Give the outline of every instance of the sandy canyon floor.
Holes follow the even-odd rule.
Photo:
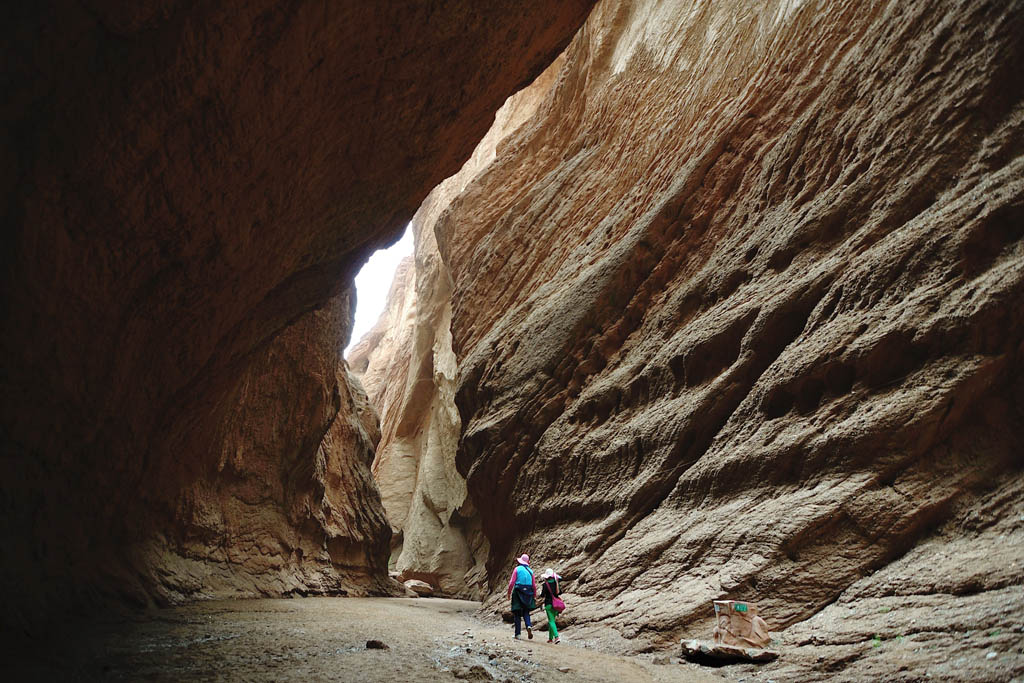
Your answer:
[[[173,680],[292,681],[303,680],[380,681],[487,680],[523,682],[572,681],[721,681],[713,672],[671,657],[668,664],[654,664],[655,655],[624,657],[599,652],[597,644],[565,634],[560,645],[548,645],[545,632],[535,631],[533,640],[514,641],[511,626],[486,623],[476,617],[479,603],[449,599],[311,598],[209,602],[151,612],[135,620],[117,619],[75,630],[76,636],[45,651],[9,653],[4,663],[13,675],[5,680]],[[388,649],[367,649],[367,640],[380,640]]]

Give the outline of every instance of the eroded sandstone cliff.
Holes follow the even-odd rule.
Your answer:
[[[184,596],[385,590],[387,526],[366,466],[374,446],[374,419],[340,364],[349,326],[348,289],[353,271],[371,250],[395,237],[433,186],[461,167],[504,99],[550,64],[586,17],[590,2],[308,3],[91,2],[6,3],[0,14],[4,90],[1,191],[4,220],[0,398],[3,408],[0,538],[4,548],[0,582],[15,589],[2,619],[23,624],[107,594],[168,601]]]
[[[180,491],[139,490],[146,512],[135,523],[160,530],[131,550],[132,571],[120,578],[144,601],[149,593],[168,603],[195,597],[323,593],[349,595],[398,592],[385,575],[388,530],[370,469],[379,435],[377,417],[358,383],[351,380],[337,352],[350,318],[349,297],[343,295],[297,320],[254,356],[237,383],[215,402],[201,401],[182,418],[190,429],[172,434],[154,455],[157,460],[156,482],[189,484]],[[186,457],[198,434],[214,434],[217,451],[200,467]]]
[[[495,115],[495,121],[463,167],[429,194],[411,221],[416,253],[398,267],[385,310],[373,329],[352,350],[348,359],[381,417],[382,434],[373,469],[392,530],[392,565],[403,577],[424,580],[447,595],[478,598],[486,593],[485,563],[489,549],[464,481],[454,462],[462,424],[454,401],[457,368],[451,341],[451,277],[439,253],[434,232],[436,222],[456,196],[491,163],[504,139],[532,116],[550,90],[563,62],[559,58],[527,87],[510,97]]]
[[[437,222],[438,242],[453,279],[452,335],[459,368],[456,401],[464,424],[457,459],[491,547],[487,574],[496,589],[515,555],[524,551],[570,578],[569,618],[585,633],[611,627],[628,649],[711,634],[713,598],[751,599],[792,651],[774,667],[798,667],[803,677],[892,672],[893,656],[915,674],[996,678],[1024,671],[1018,611],[1024,603],[1022,433],[1024,421],[1024,10],[1020,2],[606,2],[600,3],[572,44],[552,95]]]

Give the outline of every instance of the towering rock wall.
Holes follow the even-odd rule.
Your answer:
[[[4,549],[0,583],[17,588],[2,619],[20,624],[107,594],[173,600],[182,596],[383,589],[388,527],[366,467],[375,439],[373,419],[339,364],[349,327],[347,292],[353,271],[372,249],[393,238],[433,186],[462,165],[508,95],[537,75],[561,51],[587,15],[590,2],[325,3],[256,1],[248,4],[92,1],[6,4],[0,12],[3,83],[0,195],[4,220],[0,398],[3,409],[0,536]]]
[[[385,309],[374,328],[352,350],[348,359],[381,417],[382,438],[372,467],[393,532],[392,566],[405,577],[423,579],[447,595],[476,598],[486,595],[486,560],[489,549],[464,481],[454,463],[462,425],[454,402],[457,368],[451,341],[451,277],[438,251],[433,227],[454,198],[490,164],[503,140],[533,115],[550,90],[563,62],[559,58],[529,86],[510,97],[495,115],[495,122],[458,173],[443,182],[429,194],[412,220],[416,255],[399,265]]]
[[[1024,11],[1020,2],[624,2],[602,1],[570,47],[552,95],[437,222],[438,242],[453,279],[452,343],[460,365],[456,400],[464,426],[457,459],[491,547],[487,568],[493,590],[522,551],[570,578],[572,620],[587,629],[610,628],[634,649],[712,631],[711,599],[731,597],[756,601],[772,627],[798,648],[779,665],[868,675],[885,661],[889,639],[908,638],[902,660],[916,672],[964,647],[971,663],[957,675],[997,676],[1006,663],[984,657],[993,642],[1006,652],[1021,644],[1012,607],[1024,601],[1022,498],[1024,366]],[[971,629],[975,640],[950,634]]]

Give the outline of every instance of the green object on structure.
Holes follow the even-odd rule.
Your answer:
[[[742,603],[735,603],[734,607],[736,612],[747,612],[747,605],[746,605]]]

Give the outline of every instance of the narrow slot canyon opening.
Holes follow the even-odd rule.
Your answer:
[[[413,235],[410,225],[398,240],[392,245],[378,249],[369,257],[354,278],[354,285],[356,306],[353,315],[353,322],[348,343],[342,353],[347,358],[353,347],[371,333],[385,312],[388,301],[388,294],[396,277],[396,273],[403,261],[413,255]]]
[[[424,234],[426,211],[420,210],[400,242],[373,255],[356,278],[357,298],[368,298],[369,313],[358,303],[353,338],[346,352],[346,362],[355,380],[359,382],[379,419],[380,435],[371,468],[391,531],[388,566],[389,574],[416,594],[477,599],[482,597],[482,565],[487,549],[475,525],[464,481],[453,466],[461,426],[451,395],[456,373],[450,338],[450,287],[432,236]]]
[[[480,600],[489,594],[487,563],[491,548],[465,480],[455,465],[462,425],[455,399],[458,366],[452,344],[452,278],[438,246],[437,225],[452,204],[495,160],[499,146],[528,122],[551,91],[565,59],[562,55],[526,87],[509,97],[495,113],[493,124],[459,171],[436,186],[421,204],[410,225],[415,253],[402,259],[387,290],[386,306],[370,329],[357,339],[355,333],[345,358],[350,371],[360,383],[380,419],[380,439],[371,467],[392,532],[389,573],[409,589],[425,594]],[[380,280],[370,283],[378,297],[384,289]]]

